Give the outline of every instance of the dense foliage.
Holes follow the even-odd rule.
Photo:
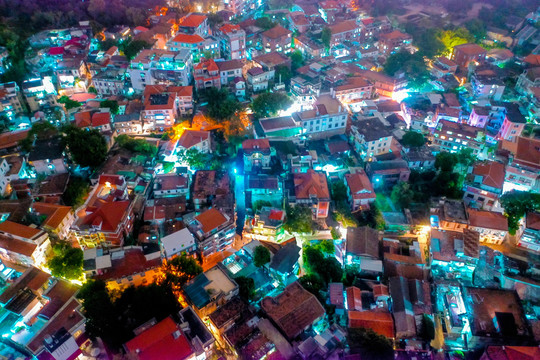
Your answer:
[[[77,208],[83,204],[85,198],[89,191],[90,187],[87,181],[80,177],[71,176],[68,183],[67,187],[62,196],[62,200],[65,205],[70,206]]]
[[[204,94],[208,102],[207,109],[209,117],[213,119],[218,122],[228,120],[236,114],[241,108],[240,104],[237,99],[228,92],[226,88],[217,89],[213,87],[206,90]]]
[[[403,73],[408,80],[409,88],[421,88],[426,83],[429,78],[429,74],[426,63],[421,53],[419,52],[412,54],[405,50],[402,50],[389,56],[386,60],[384,67],[384,72],[391,76],[397,75],[399,73]]]
[[[80,279],[83,273],[83,251],[79,248],[73,248],[69,243],[60,243],[53,246],[53,256],[47,261],[47,267],[51,270],[51,274],[56,277],[61,277],[67,279]]]
[[[291,233],[295,232],[300,233],[312,233],[312,214],[311,209],[305,206],[297,206],[292,207],[287,205],[286,212],[286,220],[284,226],[285,230]]]
[[[135,153],[152,156],[157,153],[157,147],[151,144],[144,139],[135,139],[127,135],[123,134],[118,136],[115,140],[118,145],[122,148],[126,149]]]
[[[165,277],[164,283],[170,286],[174,289],[179,289],[186,283],[204,271],[197,260],[184,254],[179,255],[181,256],[176,256],[171,260],[167,262],[164,268],[166,276]]]
[[[414,131],[407,131],[404,135],[401,141],[402,145],[406,147],[413,148],[415,148],[420,147],[424,145],[426,141],[424,137],[421,133]]]
[[[65,142],[74,161],[82,167],[89,167],[93,168],[97,167],[103,163],[107,155],[108,148],[104,136],[96,129],[82,129],[72,126],[65,129]]]
[[[540,194],[530,192],[518,191],[514,190],[501,195],[500,202],[505,211],[505,214],[508,219],[509,232],[514,235],[519,226],[519,222],[523,216],[532,211],[540,211]]]
[[[362,359],[375,360],[389,360],[393,359],[393,346],[391,341],[387,338],[374,332],[372,329],[358,328],[349,328],[347,337],[348,343],[352,353],[358,353],[362,354]]]
[[[253,279],[248,277],[243,276],[239,276],[234,279],[238,285],[239,287],[239,295],[242,299],[246,301],[250,301],[254,299],[255,297],[255,284]]]
[[[319,248],[312,246],[306,246],[303,250],[303,257],[304,267],[308,274],[316,274],[327,284],[331,282],[340,282],[343,276],[343,271],[341,265],[334,256],[325,257],[324,253]]]
[[[270,251],[264,246],[260,245],[254,248],[254,265],[257,267],[261,267],[265,265],[270,262]]]
[[[276,114],[281,110],[285,110],[292,105],[292,101],[285,93],[277,92],[270,92],[261,94],[254,100],[251,106],[254,113],[256,117],[261,118],[278,115]]]

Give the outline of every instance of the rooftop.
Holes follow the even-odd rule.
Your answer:
[[[277,39],[285,36],[289,36],[293,33],[291,31],[287,29],[280,25],[276,25],[276,26],[262,33],[262,36],[272,39]]]
[[[215,229],[227,222],[229,220],[218,210],[213,208],[206,211],[195,217],[201,226],[203,233],[208,233]]]
[[[366,256],[374,258],[379,258],[379,234],[377,230],[366,226],[361,227],[351,227],[347,228],[346,245],[346,253],[355,255],[356,256]]]
[[[178,141],[178,145],[186,149],[189,149],[194,146],[201,143],[205,140],[208,140],[210,137],[210,131],[194,130],[186,129],[182,134]]]
[[[196,277],[183,287],[185,293],[193,305],[199,309],[203,308],[222,294],[226,295],[237,289],[238,285],[236,283],[228,274],[228,271],[221,263],[201,274]]]
[[[488,211],[474,210],[476,209],[468,208],[468,215],[470,227],[471,226],[483,228],[492,229],[503,231],[508,231],[508,218],[501,213]]]
[[[207,18],[205,15],[190,13],[180,21],[180,25],[178,26],[185,27],[194,27],[192,28],[199,27]]]
[[[297,199],[308,199],[314,197],[318,199],[329,199],[330,197],[326,176],[323,172],[316,172],[310,168],[306,173],[297,173],[293,174],[294,187],[295,191],[295,195]]]
[[[361,134],[364,136],[365,141],[369,142],[392,136],[390,131],[377,117],[371,118],[354,122],[353,125],[357,130]]]
[[[481,183],[484,185],[494,188],[498,189],[502,189],[503,187],[505,176],[505,165],[501,163],[493,161],[483,161],[485,162],[480,162],[474,165],[472,173],[475,176],[482,176]]]
[[[486,53],[486,50],[480,46],[476,44],[470,43],[466,44],[463,44],[455,46],[454,47],[454,51],[458,50],[459,51],[464,53],[470,56],[480,55]]]

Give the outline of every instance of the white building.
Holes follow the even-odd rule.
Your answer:
[[[161,246],[163,257],[168,260],[177,255],[184,253],[189,254],[193,253],[196,249],[196,245],[194,237],[188,229],[184,228],[185,229],[180,230],[161,238]]]

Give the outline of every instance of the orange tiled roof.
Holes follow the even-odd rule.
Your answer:
[[[313,196],[319,199],[326,199],[330,198],[327,182],[326,176],[324,173],[316,172],[311,169],[304,173],[296,173],[292,176],[294,176],[295,193],[297,199],[308,199]]]
[[[454,47],[454,50],[458,50],[468,55],[478,55],[486,53],[486,50],[480,46],[476,44],[470,43],[466,44],[464,44],[458,45]]]
[[[71,212],[71,207],[54,204],[37,202],[32,205],[34,210],[41,214],[47,215],[46,219],[42,225],[52,227],[50,228],[56,229],[62,222]]]
[[[354,197],[369,198],[374,197],[374,191],[372,185],[364,171],[363,171],[352,174],[346,174],[345,177],[348,186],[350,190]]]
[[[333,35],[334,35],[351,31],[353,31],[358,28],[358,26],[355,19],[352,20],[350,20],[342,21],[330,26],[331,31]]]
[[[189,14],[181,20],[180,25],[180,26],[185,27],[194,27],[194,28],[199,26],[205,21],[207,17],[204,15],[193,14]]]
[[[515,161],[526,163],[527,165],[535,167],[540,170],[540,140],[532,138],[519,137],[517,143],[517,149],[515,155]]]
[[[240,31],[241,29],[242,28],[238,25],[230,24],[224,24],[220,29],[220,31],[226,34],[231,33],[235,31]]]
[[[178,142],[178,145],[186,149],[188,149],[196,145],[209,138],[210,131],[185,130]]]
[[[201,225],[203,232],[207,233],[217,228],[221,225],[227,222],[227,218],[217,209],[211,209],[202,213],[195,218]]]
[[[24,255],[28,257],[32,257],[31,256],[37,247],[36,244],[6,236],[7,235],[0,234],[0,247],[6,251]]]
[[[192,34],[181,34],[183,33],[176,35],[174,39],[171,41],[181,43],[195,44],[204,42],[204,38],[196,34],[190,35]]]
[[[129,207],[130,203],[129,201],[117,201],[113,202],[105,203],[94,212],[86,216],[82,221],[83,224],[91,226],[101,224],[102,231],[116,231],[122,220],[126,212]]]
[[[262,33],[262,36],[272,39],[277,39],[289,35],[293,33],[289,30],[280,25],[276,25],[276,26]]]
[[[487,161],[476,164],[473,169],[473,175],[477,175],[482,176],[482,183],[487,186],[499,189],[502,189],[504,183],[505,173],[505,168],[504,164],[498,162],[492,161]]]
[[[469,223],[471,226],[484,228],[504,231],[508,231],[508,221],[506,217],[501,213],[486,211],[476,210],[471,208],[467,210],[469,219]]]
[[[41,232],[41,230],[24,225],[20,224],[8,220],[0,223],[0,232],[3,232],[24,238],[31,239],[37,235]]]
[[[349,321],[349,327],[354,328],[360,327],[372,329],[374,331],[379,334],[390,338],[394,338],[394,322],[392,316],[389,312],[377,311],[348,311]]]

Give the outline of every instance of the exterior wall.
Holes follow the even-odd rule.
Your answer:
[[[271,155],[266,155],[259,153],[255,153],[248,155],[244,154],[244,171],[248,172],[252,170],[254,166],[255,167],[259,167],[259,166],[264,168],[270,166],[270,163]]]
[[[524,128],[525,124],[526,123],[513,123],[506,118],[505,119],[499,133],[498,138],[514,142],[521,134]]]
[[[110,290],[124,290],[130,286],[143,286],[148,285],[154,283],[158,280],[162,273],[161,268],[159,267],[155,267],[142,272],[141,272],[117,279],[107,281],[107,288]]]
[[[107,95],[118,95],[122,93],[124,89],[124,81],[120,80],[96,79],[92,83],[97,92],[100,96]]]
[[[54,174],[66,173],[67,171],[63,158],[59,159],[53,159],[52,161],[44,160],[40,160],[31,162],[31,165],[34,166],[36,173],[41,174],[49,175]]]
[[[234,80],[235,77],[242,77],[242,68],[237,68],[239,69],[235,69],[226,71],[220,71],[221,83],[221,85],[225,85],[229,83]]]
[[[141,121],[137,120],[137,121],[115,123],[114,126],[115,129],[120,136],[122,134],[133,135],[142,133],[142,125]]]
[[[474,203],[481,209],[491,211],[493,208],[500,194],[478,188],[474,186],[467,185],[464,190],[464,194],[463,201],[468,205]]]
[[[484,243],[495,244],[502,244],[507,236],[508,232],[506,231],[497,230],[479,227],[471,226],[469,228],[480,233],[480,242]]]

